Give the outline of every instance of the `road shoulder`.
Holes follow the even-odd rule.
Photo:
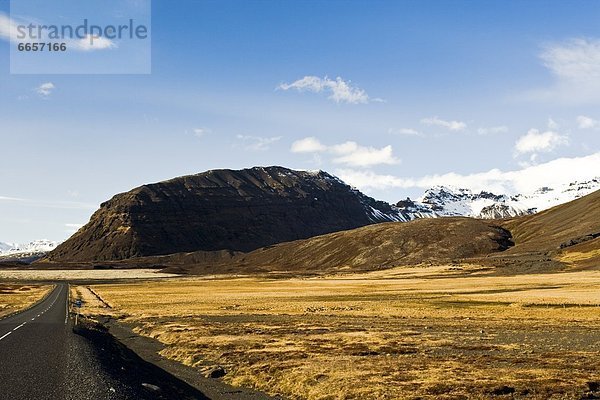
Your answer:
[[[159,353],[165,346],[157,340],[139,335],[133,332],[133,327],[110,318],[102,318],[99,324],[105,328],[107,333],[122,345],[137,355],[141,360],[154,366],[177,378],[199,391],[212,400],[281,400],[281,397],[273,397],[250,389],[231,386],[217,379],[207,378],[201,375],[198,370],[161,356]]]

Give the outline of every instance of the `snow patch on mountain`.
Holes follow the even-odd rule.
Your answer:
[[[13,248],[16,245],[8,243],[0,242],[0,254],[5,251],[7,251]]]
[[[465,216],[483,218],[505,218],[531,214],[577,199],[600,189],[600,177],[585,181],[579,181],[548,187],[542,187],[531,193],[519,194],[497,194],[485,191],[475,192],[468,189],[445,186],[437,186],[426,191],[423,196],[415,201],[408,199],[398,202],[396,206],[402,213],[414,215],[416,219],[422,217]]]
[[[25,244],[12,244],[8,243],[0,242],[0,256],[10,256],[25,255],[42,254],[54,250],[59,243],[57,242],[45,239],[40,240],[36,240]]]

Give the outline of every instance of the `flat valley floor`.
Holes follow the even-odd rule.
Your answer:
[[[89,316],[108,315],[134,327],[136,333],[154,338],[165,344],[162,355],[198,369],[201,374],[219,365],[228,372],[222,379],[231,384],[250,387],[292,399],[481,399],[497,398],[552,399],[600,398],[600,271],[569,271],[545,274],[501,276],[473,265],[401,268],[368,273],[305,278],[237,277],[169,278],[131,283],[111,283],[72,286],[72,298],[83,298],[83,312]]]

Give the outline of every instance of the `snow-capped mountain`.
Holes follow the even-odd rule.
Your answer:
[[[13,248],[16,245],[8,243],[0,242],[0,254],[3,252],[7,251]]]
[[[43,239],[41,240],[37,240],[24,244],[13,244],[0,242],[0,257],[4,258],[9,256],[12,257],[27,257],[39,254],[44,254],[54,249],[60,243],[44,239]]]
[[[409,219],[425,217],[464,216],[483,218],[505,218],[531,214],[571,201],[600,189],[600,177],[588,181],[574,182],[553,187],[542,187],[532,193],[511,195],[507,194],[496,194],[484,191],[477,193],[468,189],[439,186],[427,190],[422,197],[415,201],[408,199],[398,202],[396,206],[403,214],[415,217]]]

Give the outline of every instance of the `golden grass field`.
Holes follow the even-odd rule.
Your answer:
[[[369,273],[300,279],[236,278],[186,278],[128,284],[104,284],[72,287],[72,295],[86,300],[83,312],[89,314],[109,314],[136,326],[136,332],[157,339],[166,345],[161,355],[194,367],[201,373],[218,364],[229,372],[223,379],[233,385],[248,386],[293,399],[488,399],[512,390],[511,398],[542,399],[580,399],[600,377],[600,270],[512,276],[489,276],[484,269],[464,265],[454,266],[399,268]]]
[[[4,316],[28,307],[40,300],[52,289],[52,285],[30,285],[16,284],[0,283],[0,317]]]

